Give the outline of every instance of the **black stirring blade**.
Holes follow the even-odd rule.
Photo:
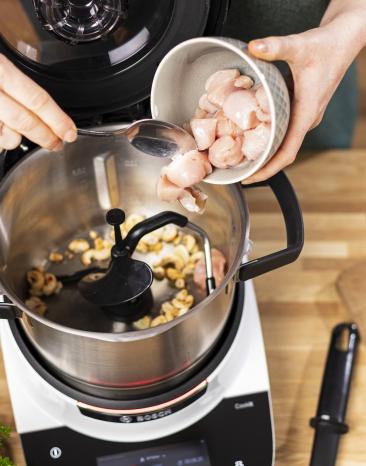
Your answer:
[[[85,299],[99,306],[104,307],[123,305],[128,303],[136,299],[150,288],[153,280],[153,274],[151,269],[146,263],[132,259],[128,257],[121,257],[113,260],[109,269],[105,274],[92,274],[88,275],[81,280],[78,285],[78,289]]]
[[[132,228],[125,239],[122,238],[120,226],[125,221],[125,213],[119,209],[112,209],[107,214],[106,219],[108,223],[114,227],[115,235],[115,244],[111,251],[111,259],[108,269],[100,273],[92,273],[85,276],[78,282],[78,289],[80,293],[86,300],[112,314],[116,319],[135,320],[148,313],[153,308],[153,298],[150,288],[153,281],[153,274],[151,268],[144,262],[132,259],[132,254],[143,236],[170,223],[176,224],[183,227],[187,225],[188,219],[180,214],[168,211],[157,214],[139,223]]]

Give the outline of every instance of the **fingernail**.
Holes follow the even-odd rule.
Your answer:
[[[268,46],[266,42],[261,40],[256,40],[251,42],[251,47],[255,49],[255,50],[259,52],[264,53],[268,52]]]
[[[62,150],[64,145],[62,141],[60,141],[56,143],[56,145],[51,148],[51,151],[57,152]]]
[[[77,134],[76,130],[68,130],[65,135],[64,137],[64,141],[69,143],[74,142],[77,138]]]

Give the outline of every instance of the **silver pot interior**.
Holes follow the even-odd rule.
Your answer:
[[[0,193],[0,254],[1,280],[6,294],[31,316],[39,320],[39,316],[26,309],[23,303],[27,297],[26,272],[35,266],[45,266],[58,275],[81,269],[81,264],[78,258],[65,264],[51,264],[47,263],[49,252],[57,250],[64,250],[72,239],[87,236],[90,230],[104,231],[111,228],[105,224],[106,210],[115,207],[121,208],[128,214],[136,212],[149,216],[164,210],[172,210],[188,215],[178,204],[169,204],[158,201],[156,194],[156,185],[161,167],[166,161],[145,155],[132,148],[125,139],[98,139],[80,138],[75,144],[67,145],[61,153],[55,154],[39,149],[35,151],[15,167],[1,184]],[[218,248],[225,254],[227,261],[227,278],[223,285],[232,277],[241,259],[244,247],[246,224],[244,205],[238,186],[216,186],[202,183],[201,187],[209,196],[206,212],[202,215],[188,214],[189,219],[206,230],[213,246]],[[59,295],[48,298],[46,319],[69,328],[97,332],[121,332],[131,329],[125,324],[114,322],[96,307],[86,302],[74,288],[64,288]],[[153,292],[157,305],[175,292],[168,285],[154,281]],[[205,294],[193,288],[197,304],[205,299]]]

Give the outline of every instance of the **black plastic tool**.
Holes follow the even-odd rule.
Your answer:
[[[322,385],[316,416],[310,420],[310,424],[316,431],[314,440],[310,466],[335,466],[340,436],[347,433],[349,429],[345,419],[357,349],[360,338],[359,331],[355,323],[341,323],[333,329]]]
[[[146,263],[135,259],[131,257],[141,238],[147,234],[171,223],[183,227],[187,225],[188,221],[187,217],[175,212],[167,211],[157,214],[139,223],[132,228],[125,239],[122,238],[120,227],[125,220],[125,213],[119,209],[111,209],[106,216],[107,222],[114,227],[115,235],[115,244],[111,251],[111,259],[108,269],[102,273],[93,273],[85,276],[78,282],[78,288],[83,297],[92,303],[110,312],[115,316],[123,320],[137,319],[151,310],[153,304],[153,300],[150,288],[153,280],[152,270]]]

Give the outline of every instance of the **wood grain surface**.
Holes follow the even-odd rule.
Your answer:
[[[296,189],[303,208],[305,227],[305,246],[301,258],[294,264],[256,279],[256,287],[265,339],[270,373],[276,427],[277,455],[276,466],[305,466],[309,464],[313,432],[308,426],[308,421],[315,413],[330,334],[334,325],[342,321],[349,321],[351,317],[336,288],[337,279],[341,272],[359,263],[366,262],[366,151],[362,150],[325,152],[317,155],[300,155],[297,163],[287,172]],[[366,464],[366,405],[365,401],[366,381],[366,348],[361,344],[359,353],[348,413],[350,433],[342,439],[337,466],[360,466]],[[256,255],[262,254],[282,245],[283,227],[278,216],[273,213],[274,203],[268,191],[259,193],[251,192],[248,200],[253,213],[251,233]]]

